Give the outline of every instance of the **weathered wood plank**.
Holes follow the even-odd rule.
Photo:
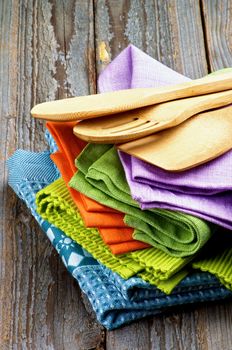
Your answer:
[[[192,78],[196,78],[207,74],[207,67],[205,55],[203,35],[201,23],[200,8],[198,2],[193,0],[176,0],[172,1],[166,0],[146,0],[142,1],[136,0],[126,1],[104,0],[96,0],[95,5],[96,20],[95,18],[96,32],[97,64],[98,72],[124,48],[131,43],[168,66]]]
[[[214,71],[219,69],[228,67],[232,67],[232,2],[229,0],[202,0],[202,6],[204,17],[205,31],[207,42],[208,58],[211,71]]]
[[[197,335],[195,331],[196,327],[193,316],[190,310],[186,312],[179,308],[177,312],[170,312],[166,315],[161,316],[158,318],[154,318],[151,327],[151,335],[152,349],[189,349],[194,350],[199,348],[197,345]]]
[[[141,320],[123,328],[115,331],[107,332],[106,337],[106,349],[109,350],[146,350],[150,350],[150,346],[149,339],[150,336],[149,331],[149,320]]]
[[[208,56],[209,67],[210,71],[214,71],[223,68],[232,66],[232,5],[231,1],[223,0],[202,0],[202,4],[203,20],[205,31],[206,45]],[[202,343],[205,344],[207,339],[208,349],[216,350],[219,348],[224,350],[231,348],[232,341],[231,326],[232,302],[227,301],[214,304],[207,305],[206,308],[202,307],[200,312],[195,311],[195,321],[199,328],[198,333],[202,336],[206,334],[206,338],[205,343],[202,339]]]
[[[216,350],[219,348],[224,350],[231,349],[232,339],[231,329],[232,319],[232,302],[227,300],[215,303],[211,303],[196,310],[195,315],[195,322],[197,326],[197,331],[199,335],[202,339],[202,348]]]
[[[28,0],[24,1],[12,0],[10,1],[0,1],[0,89],[1,127],[0,148],[0,211],[1,215],[0,226],[0,349],[79,349],[102,348],[102,329],[93,317],[86,312],[78,286],[66,271],[58,256],[25,207],[6,186],[7,176],[5,161],[16,148],[38,151],[44,149],[44,123],[30,119],[31,106],[41,101],[78,94],[85,94],[95,91],[95,75],[93,17],[93,1],[36,1]]]

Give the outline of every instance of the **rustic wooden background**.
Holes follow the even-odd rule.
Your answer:
[[[110,349],[126,350],[175,349],[230,350],[232,346],[232,301],[181,308],[174,312],[158,317],[150,318],[112,332],[105,331],[97,322],[78,286],[66,271],[58,256],[25,207],[7,186],[7,172],[4,162],[16,148],[39,151],[44,149],[45,145],[43,135],[44,123],[30,119],[30,108],[38,102],[76,95],[95,93],[97,75],[121,50],[131,43],[172,68],[192,78],[201,77],[209,72],[220,68],[232,66],[232,0],[86,0],[0,0],[0,128],[1,132],[0,143],[0,295],[0,349],[82,349]]]

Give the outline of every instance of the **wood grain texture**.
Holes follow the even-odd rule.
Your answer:
[[[115,331],[107,332],[106,339],[106,350],[113,350],[117,349],[124,350],[151,350],[150,337],[149,320],[141,320],[129,326],[126,326],[121,329]],[[160,348],[155,348],[158,349]]]
[[[39,151],[46,147],[43,136],[44,124],[37,120],[32,120],[29,113],[32,106],[39,102],[68,96],[88,94],[96,91],[96,76],[123,48],[132,43],[163,63],[192,78],[196,78],[207,74],[208,66],[211,71],[231,64],[231,2],[227,0],[171,0],[67,0],[1,0],[0,8],[0,210],[0,349],[50,349],[61,350],[84,349],[145,350],[172,349],[227,350],[231,348],[232,302],[222,302],[179,308],[162,315],[140,321],[116,331],[106,332],[97,322],[87,300],[82,296],[78,286],[66,271],[58,256],[26,208],[6,185],[7,177],[5,161],[16,148]],[[205,44],[208,56],[206,57]]]
[[[64,97],[74,94],[87,94],[95,91],[95,66],[93,20],[93,6],[91,1],[15,1],[0,1],[1,35],[0,58],[1,94],[1,124],[1,149],[0,163],[1,180],[0,209],[1,213],[0,230],[0,272],[1,276],[0,331],[0,349],[79,349],[102,348],[102,329],[91,314],[87,313],[82,301],[82,297],[78,286],[68,274],[58,256],[25,207],[6,186],[7,174],[4,162],[16,148],[39,151],[45,148],[44,137],[44,123],[33,120],[30,116],[30,110],[33,105],[41,101]]]
[[[167,0],[146,0],[142,1],[138,0],[119,1],[115,0],[95,0],[95,11],[96,15],[95,20],[96,34],[97,64],[98,74],[104,67],[111,60],[124,48],[131,43],[168,66],[192,78],[196,78],[207,74],[207,66],[205,56],[204,42],[201,22],[200,9],[198,1],[192,0],[175,0],[171,1]],[[101,49],[105,46],[105,50]]]
[[[232,67],[232,4],[231,0],[202,0],[202,8],[204,17],[203,17],[205,29],[206,44],[208,55],[209,65],[212,72],[219,69],[228,67]]]

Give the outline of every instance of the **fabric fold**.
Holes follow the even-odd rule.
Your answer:
[[[199,260],[193,263],[193,267],[202,271],[206,271],[211,273],[217,277],[225,287],[231,290],[232,290],[232,277],[231,279],[232,273],[232,250],[231,248],[227,248],[222,254],[217,254],[209,259],[205,258]]]
[[[189,269],[183,269],[186,264],[191,260],[188,258],[170,257],[165,253],[155,248],[150,248],[143,250],[133,252],[118,256],[114,256],[106,245],[102,240],[97,229],[91,228],[86,228],[66,187],[63,179],[59,179],[54,182],[42,190],[38,192],[36,198],[37,210],[41,217],[64,231],[66,235],[73,239],[82,246],[100,262],[118,274],[123,278],[128,278],[132,276],[137,275],[146,281],[156,286],[166,293],[170,293],[177,284],[189,273]]]
[[[77,158],[76,163],[78,171],[72,178],[69,183],[71,187],[108,206],[126,213],[124,220],[128,225],[135,228],[134,234],[134,238],[146,242],[172,256],[180,257],[191,256],[195,254],[208,240],[211,236],[214,228],[207,223],[195,217],[182,213],[158,209],[142,211],[136,201],[132,199],[129,187],[126,181],[125,175],[116,150],[112,145],[98,145],[88,144]]]
[[[131,179],[142,184],[151,185],[149,186],[193,195],[205,195],[210,196],[219,193],[232,190],[232,180],[229,175],[232,168],[232,152],[230,151],[217,158],[205,164],[200,165],[192,169],[176,173],[174,172],[169,172],[133,157],[131,157]],[[121,151],[120,153],[124,159],[125,154]]]
[[[155,208],[173,210],[197,216],[197,217],[228,229],[232,229],[231,211],[232,201],[232,196],[229,191],[208,195],[193,194],[178,192],[170,188],[167,189],[160,187],[158,183],[156,187],[153,182],[153,186],[135,181],[132,177],[131,157],[124,153],[120,152],[120,156],[126,175],[127,181],[129,185],[132,196],[140,205],[141,209],[146,210]],[[232,161],[228,162],[228,166],[227,170],[229,175],[232,169]],[[222,156],[224,158],[231,158],[232,152],[231,155],[228,153]],[[218,171],[220,174],[220,167]],[[202,185],[203,187],[204,182],[203,180]]]
[[[48,122],[46,125],[54,140],[53,140],[48,136],[50,144],[56,142],[57,146],[58,147],[52,146],[55,152],[51,154],[51,158],[58,168],[77,207],[87,227],[98,227],[101,236],[104,241],[110,248],[113,254],[122,254],[127,252],[146,248],[150,246],[149,244],[133,239],[133,229],[125,225],[123,219],[124,215],[117,211],[109,207],[101,205],[101,204],[74,190],[67,185],[69,181],[76,171],[75,164],[75,158],[83,149],[86,143],[76,138],[73,134],[72,127],[76,124],[75,122],[63,123],[54,123]],[[112,241],[112,236],[114,237],[114,241]]]
[[[215,235],[211,241],[209,242],[208,246],[203,249],[201,253],[195,260],[193,264],[192,263],[193,268],[199,269],[202,271],[207,271],[211,273],[217,277],[221,282],[225,286],[232,291],[232,237],[229,232],[225,230],[219,235]]]

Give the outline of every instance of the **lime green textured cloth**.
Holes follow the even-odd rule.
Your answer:
[[[206,271],[211,273],[215,275],[225,287],[231,290],[232,290],[232,248],[228,248],[222,253],[220,253],[215,255],[208,259],[202,259],[198,260],[192,264],[193,268],[199,269],[202,271]]]
[[[200,270],[209,272],[215,275],[226,288],[232,290],[232,237],[230,232],[226,231],[222,231],[214,235],[213,237],[199,255],[193,262],[192,267]]]
[[[211,236],[213,231],[213,226],[202,220],[193,216],[184,213],[161,209],[141,210],[137,202],[132,199],[122,166],[116,150],[112,145],[92,144],[88,144],[76,160],[76,164],[78,171],[71,180],[69,185],[89,197],[105,205],[116,209],[126,214],[124,222],[135,229],[134,238],[146,242],[168,254],[175,257],[185,257],[194,255],[208,240]]]
[[[185,266],[190,260],[190,258],[182,258],[172,257],[161,251],[155,248],[150,248],[118,256],[114,256],[101,238],[97,229],[85,227],[77,208],[73,201],[63,180],[59,179],[36,194],[36,200],[37,210],[41,217],[62,230],[69,236],[80,244],[90,253],[103,264],[126,279],[134,275],[136,275],[153,284],[166,293],[170,293],[177,284],[188,274],[189,270]]]

